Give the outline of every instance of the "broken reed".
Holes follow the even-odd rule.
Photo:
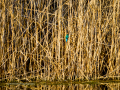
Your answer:
[[[1,10],[0,43],[0,82],[6,79],[9,81],[15,79],[19,81],[24,80],[30,81],[51,80],[49,81],[58,80],[83,80],[108,79],[110,78],[115,79],[119,79],[120,63],[119,37],[120,17],[120,12],[119,0],[90,0],[92,1],[86,0],[29,0],[10,0],[9,2],[6,0],[1,0],[0,5]],[[69,34],[69,38],[66,43],[65,39],[66,34]]]

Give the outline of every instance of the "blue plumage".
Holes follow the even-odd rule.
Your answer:
[[[66,39],[66,43],[67,41],[69,39]]]
[[[67,43],[69,36],[68,34],[67,34],[65,38]]]

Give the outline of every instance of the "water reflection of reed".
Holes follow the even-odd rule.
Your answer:
[[[31,84],[27,83],[29,84],[11,84],[4,86],[0,86],[0,90],[119,90],[120,88],[120,83],[110,83],[96,84],[90,84],[92,85],[88,84],[74,84],[60,85],[55,84],[57,85],[45,85],[35,84]]]
[[[120,77],[120,29],[119,31],[120,23],[120,17],[119,0],[0,0],[0,21],[1,19],[0,26],[0,81],[7,82],[14,82],[27,81],[29,82],[34,81],[47,80],[51,81],[58,80],[84,80],[107,79],[119,79]],[[65,37],[68,33],[68,39],[66,43]]]

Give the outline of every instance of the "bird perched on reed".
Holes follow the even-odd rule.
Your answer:
[[[67,43],[69,36],[68,34],[67,34],[65,38]]]

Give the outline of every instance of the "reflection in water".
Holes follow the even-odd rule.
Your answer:
[[[72,83],[68,84],[70,83],[66,84],[58,84],[60,85],[56,84],[51,84],[53,85],[48,84],[44,84],[40,85],[42,84],[28,83],[7,83],[9,84],[1,85],[0,86],[0,90],[119,90],[120,88],[120,83],[108,83],[94,84],[70,84]]]

